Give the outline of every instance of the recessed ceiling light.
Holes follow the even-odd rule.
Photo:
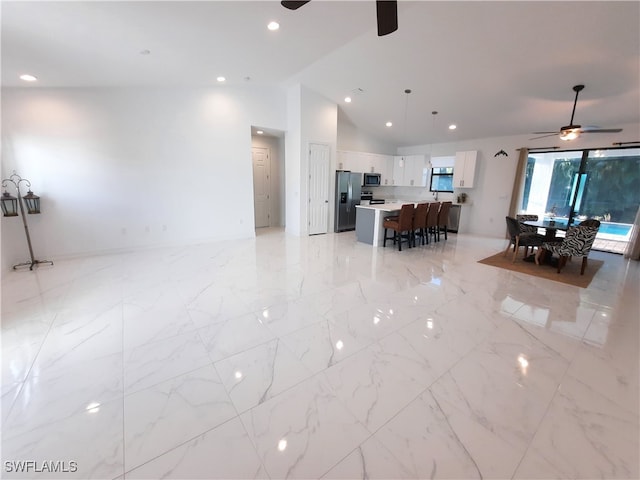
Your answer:
[[[226,80],[227,79],[223,76],[218,76],[217,79],[218,82],[225,82]]]
[[[393,123],[389,121],[388,123],[387,121],[385,125],[388,127],[390,127],[394,124]]]
[[[265,133],[261,130],[257,130],[256,133],[259,135],[261,135]]]
[[[33,82],[37,80],[38,79],[34,76],[29,74],[24,74],[19,77],[22,81]]]
[[[352,98],[348,96],[346,97],[345,97],[344,101],[347,103],[351,103],[352,99]]]
[[[454,130],[458,127],[454,124],[452,124],[448,126],[449,130]]]
[[[279,23],[275,21],[271,21],[268,25],[268,29],[272,31],[275,31],[279,29],[280,27]]]

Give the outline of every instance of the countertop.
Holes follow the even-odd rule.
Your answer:
[[[433,202],[422,200],[420,201],[397,200],[393,201],[388,201],[384,204],[366,205],[357,205],[356,207],[382,211],[388,212],[393,211],[398,211],[403,204],[413,203],[414,205],[420,203],[433,203]],[[460,206],[467,205],[466,203],[451,203],[455,206]]]
[[[372,210],[385,211],[385,212],[398,211],[403,203],[413,203],[411,202],[404,202],[402,203],[390,203],[370,205],[356,205],[356,208],[360,208]]]

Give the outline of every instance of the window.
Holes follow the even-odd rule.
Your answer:
[[[594,249],[621,253],[631,238],[631,232],[640,204],[640,149],[635,147],[622,148],[543,152],[530,153],[524,180],[524,188],[521,203],[523,213],[536,214],[541,218],[558,220],[573,225],[589,218],[601,221]]]
[[[430,191],[435,192],[453,192],[453,167],[433,167],[431,174]]]

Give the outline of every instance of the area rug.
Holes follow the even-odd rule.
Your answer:
[[[557,273],[557,266],[546,264],[536,266],[535,262],[524,261],[520,254],[512,264],[512,254],[504,255],[504,251],[494,255],[478,261],[480,263],[508,270],[522,273],[538,277],[584,288],[588,287],[596,273],[605,262],[601,260],[589,259],[587,265],[584,275],[580,275],[580,271],[582,260],[581,258],[575,258],[568,262],[562,270],[560,274]]]

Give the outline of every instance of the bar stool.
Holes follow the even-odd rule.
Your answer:
[[[410,249],[412,244],[412,232],[414,212],[415,208],[413,204],[403,204],[401,207],[400,214],[396,217],[388,217],[383,220],[384,234],[383,247],[386,247],[386,243],[387,239],[393,239],[395,245],[397,241],[399,251],[401,251],[401,246],[403,239],[407,240]],[[390,229],[394,231],[393,237],[387,237],[387,230]]]

